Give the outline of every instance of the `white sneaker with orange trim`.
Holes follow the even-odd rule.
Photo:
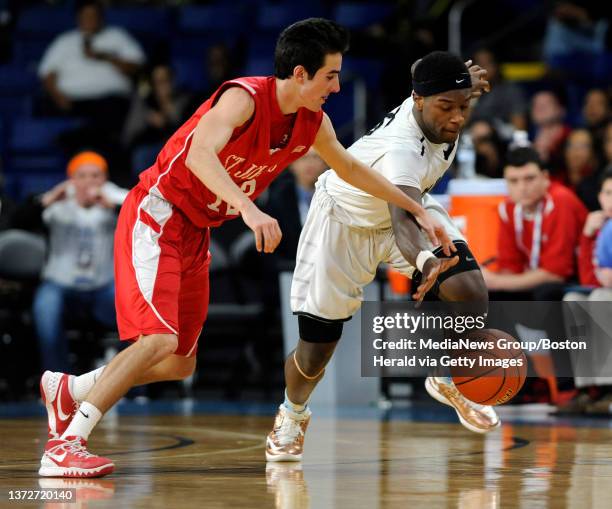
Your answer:
[[[102,457],[89,453],[86,448],[86,441],[79,437],[71,437],[64,439],[53,439],[48,441],[43,455],[41,461],[41,466],[39,470],[39,475],[45,477],[100,477],[114,472],[114,464],[110,459]]]
[[[453,407],[457,414],[462,425],[472,432],[481,433],[487,433],[499,427],[501,422],[493,407],[484,405],[478,404],[469,400],[458,391],[452,382],[448,382],[442,377],[427,377],[425,383],[425,387],[429,395],[441,403]]]
[[[289,411],[282,403],[277,413],[272,431],[268,435],[266,443],[266,459],[271,462],[284,461],[301,461],[302,457],[305,433],[309,423],[311,415],[311,411],[307,408],[300,414]]]
[[[46,407],[48,416],[48,439],[57,439],[64,433],[78,408],[78,403],[74,398],[70,390],[70,379],[72,375],[65,374],[60,372],[45,371],[41,377],[40,386],[41,397]]]

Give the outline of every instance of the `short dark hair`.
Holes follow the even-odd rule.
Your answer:
[[[468,73],[469,71],[462,59],[458,56],[452,53],[444,51],[433,51],[413,64],[412,69],[412,77],[413,81],[422,82],[428,82],[458,75],[464,73]]]
[[[504,167],[511,166],[520,167],[530,163],[535,163],[540,169],[544,169],[542,165],[541,159],[537,151],[532,146],[518,146],[520,147],[511,148],[506,155]]]
[[[289,78],[293,73],[293,69],[298,65],[303,65],[311,78],[323,65],[327,54],[344,53],[349,49],[349,35],[347,29],[332,21],[321,18],[310,18],[295,23],[283,30],[278,39],[275,51],[275,76],[281,79]]]
[[[603,187],[603,186],[607,180],[612,179],[612,163],[609,163],[604,169],[599,179],[599,191],[601,191]]]

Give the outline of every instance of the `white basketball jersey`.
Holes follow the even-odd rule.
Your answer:
[[[450,166],[456,153],[456,144],[435,144],[427,140],[417,123],[412,112],[414,101],[410,96],[399,106],[387,114],[383,120],[351,146],[348,150],[354,157],[383,175],[394,184],[418,188],[423,193],[428,192]],[[370,228],[383,228],[392,226],[387,202],[374,197],[354,187],[338,177],[334,170],[330,168],[319,181],[334,201],[352,216],[352,225]]]

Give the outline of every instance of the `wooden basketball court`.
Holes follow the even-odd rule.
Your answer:
[[[98,480],[73,480],[40,478],[36,474],[46,434],[45,417],[13,417],[0,420],[1,451],[0,474],[0,507],[214,508],[457,508],[610,508],[612,503],[612,431],[608,420],[561,421],[543,417],[539,423],[511,424],[507,420],[501,429],[483,437],[469,432],[453,422],[453,415],[437,405],[421,409],[387,413],[355,410],[338,417],[315,414],[307,435],[305,458],[302,464],[267,464],[264,460],[264,440],[272,422],[272,415],[203,415],[197,412],[180,415],[110,416],[94,433],[90,442],[91,450],[114,459],[117,472]],[[10,501],[9,490],[44,490],[74,488],[78,502],[69,504]]]

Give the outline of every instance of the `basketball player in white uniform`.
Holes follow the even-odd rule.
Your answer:
[[[304,436],[311,414],[307,404],[311,393],[319,381],[341,335],[343,322],[349,320],[361,305],[364,287],[374,279],[379,264],[386,263],[413,279],[416,300],[421,300],[430,288],[442,301],[465,301],[480,303],[486,309],[488,293],[478,266],[464,239],[444,209],[428,192],[451,165],[456,152],[459,133],[467,118],[470,99],[489,89],[485,71],[476,66],[468,67],[461,59],[447,52],[432,52],[413,66],[413,95],[385,116],[383,120],[349,148],[352,155],[379,172],[415,200],[421,201],[430,214],[444,226],[454,245],[454,254],[433,248],[409,214],[346,183],[331,168],[320,177],[300,238],[291,292],[291,306],[299,321],[300,337],[297,349],[289,355],[285,364],[286,390],[284,403],[280,405],[273,428],[267,438],[266,455],[268,461],[299,461],[302,455]],[[464,398],[453,385],[450,377],[427,377],[425,386],[431,396],[455,409],[462,424],[474,432],[484,433],[499,427],[500,421],[492,407],[478,405]]]

